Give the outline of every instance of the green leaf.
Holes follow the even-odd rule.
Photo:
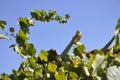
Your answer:
[[[69,13],[68,15],[67,13],[65,16],[66,19],[69,19],[70,17]]]
[[[66,80],[65,77],[65,72],[60,72],[62,73],[58,73],[54,74],[56,80]]]
[[[0,29],[3,30],[4,30],[7,24],[7,22],[2,20],[0,20]]]
[[[34,73],[35,77],[40,77],[38,76],[42,75],[42,70],[43,69],[39,68],[35,70]]]
[[[14,69],[12,71],[15,76],[18,76],[18,72]]]
[[[39,56],[40,59],[46,61],[47,63],[48,59],[47,56],[48,58],[48,54],[47,51],[43,50],[41,50],[41,54]]]
[[[74,72],[70,72],[69,74],[72,79],[73,80],[77,80],[78,79],[78,75]]]
[[[44,10],[38,11],[40,10],[35,10],[32,12],[31,13],[32,18],[36,18],[34,19],[38,20],[42,22],[45,22],[46,19],[45,19],[47,15],[47,14]]]
[[[99,68],[97,72],[97,75],[102,77],[103,75],[104,77],[105,73],[104,69],[100,68]]]
[[[94,54],[88,53],[90,57],[89,57],[89,59],[87,57],[85,59],[87,63],[86,63],[86,65],[90,70],[92,66],[92,64],[95,58],[95,55]],[[87,59],[88,59],[88,60]]]
[[[30,27],[29,20],[26,18],[22,18],[22,17],[18,20],[19,26],[20,24],[20,29],[25,33],[29,33],[29,25]]]
[[[74,49],[73,53],[77,56],[82,56],[83,52],[84,54],[85,47],[82,43],[81,45],[79,45]]]
[[[43,15],[41,16],[46,16],[47,14],[45,10],[42,10],[39,12]]]
[[[27,18],[21,18],[23,17],[19,18],[19,23],[20,27],[29,27],[29,22],[28,24]]]
[[[21,30],[17,33],[16,38],[16,42],[21,46],[23,46],[28,39],[27,34],[26,34],[22,31]]]
[[[32,12],[31,13],[32,18],[35,18],[36,20],[40,20],[39,19],[41,16],[41,14],[39,10],[35,10]]]
[[[19,45],[15,46],[13,45],[14,50],[22,57],[25,58],[32,56],[35,56],[36,50],[34,47],[34,45],[30,43],[28,45],[28,43],[23,46],[25,47],[17,46]]]
[[[49,10],[49,16],[52,17],[57,14],[56,11],[52,10]]]
[[[29,43],[30,44],[26,44],[26,50],[29,56],[35,56],[36,50],[33,44]]]
[[[48,68],[49,72],[56,72],[57,66],[55,63],[51,62],[49,63],[48,64]]]
[[[24,71],[23,69],[23,73],[28,77],[32,76],[33,75],[31,71]]]
[[[30,64],[30,67],[34,69],[38,68],[38,66],[36,62],[36,58],[32,56],[32,58],[31,56],[28,60]]]
[[[116,26],[116,29],[114,30],[119,30],[119,34],[120,32],[120,19],[119,17],[118,22]]]
[[[30,80],[28,78],[24,78],[24,80]]]
[[[22,57],[23,56],[26,56],[27,58],[28,54],[28,53],[24,47],[22,47],[21,52]]]
[[[71,61],[74,67],[76,68],[80,66],[81,63],[82,65],[82,59],[81,61],[80,57],[77,56],[77,57],[70,58]]]
[[[2,75],[1,73],[0,80],[11,80],[8,74],[3,73]]]
[[[22,62],[20,66],[19,71],[25,75],[27,77],[29,77],[33,75],[34,69],[30,68],[29,63],[30,62],[24,61],[26,62]]]
[[[13,47],[14,51],[18,53],[16,54],[18,54],[23,58],[28,58],[28,56],[24,48],[17,45],[12,45],[9,47]]]
[[[61,16],[57,16],[56,15],[55,20],[60,21],[62,20],[62,17]]]

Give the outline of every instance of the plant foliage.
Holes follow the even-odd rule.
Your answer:
[[[119,41],[120,25],[120,19],[118,19],[118,22],[115,29],[114,40],[115,44],[110,48],[106,49],[106,51],[104,52],[99,49],[96,49],[86,53],[84,44],[77,44],[73,51],[73,55],[68,55],[68,57],[65,61],[60,55],[57,54],[56,50],[52,50],[52,49],[48,51],[42,49],[40,53],[37,57],[36,53],[36,49],[34,45],[34,44],[28,42],[29,38],[30,31],[30,27],[35,25],[35,19],[36,21],[45,22],[56,21],[60,23],[66,23],[69,18],[70,18],[69,14],[66,14],[64,19],[62,16],[58,15],[56,11],[52,10],[49,10],[48,13],[46,11],[42,10],[35,10],[31,12],[31,18],[24,17],[26,18],[21,17],[18,21],[20,28],[19,33],[18,31],[14,37],[16,41],[16,44],[11,44],[10,48],[11,47],[19,55],[24,58],[28,58],[25,61],[21,63],[19,69],[17,70],[13,69],[12,72],[12,74],[8,74],[4,73],[0,75],[0,80],[119,80],[120,78],[120,45]],[[0,29],[3,31],[7,23],[5,21],[1,20],[0,21]],[[14,33],[14,29],[12,26],[9,33]],[[5,37],[3,37],[3,39],[8,39]],[[13,36],[13,34],[10,35]]]

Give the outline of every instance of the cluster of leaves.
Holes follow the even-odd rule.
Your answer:
[[[67,23],[67,21],[70,17],[70,15],[68,14],[66,14],[64,19],[63,20],[62,16],[57,15],[56,11],[50,10],[49,11],[47,14],[46,11],[42,10],[41,11],[39,10],[35,10],[32,12],[31,13],[32,18],[36,18],[35,19],[40,21],[43,22],[49,22],[53,20],[58,21],[60,23]]]
[[[64,19],[56,13],[55,11],[51,10],[50,10],[48,14],[43,10],[39,11],[40,10],[36,10],[32,12],[31,13],[32,18],[20,18],[18,21],[20,28],[19,32],[17,33],[15,37],[16,41],[16,44],[10,46],[15,50],[13,51],[17,52],[21,57],[26,58],[27,58],[26,61],[22,62],[18,70],[13,69],[12,72],[14,73],[10,74],[6,74],[6,73],[1,74],[0,79],[1,80],[119,80],[120,78],[119,73],[120,75],[120,53],[119,55],[120,47],[119,39],[120,27],[120,18],[118,21],[117,25],[116,25],[114,41],[115,41],[115,45],[112,47],[108,49],[104,52],[99,49],[96,49],[89,52],[85,52],[85,47],[83,44],[79,44],[75,47],[73,51],[73,55],[68,55],[68,58],[64,60],[61,56],[57,54],[56,50],[52,50],[52,49],[48,51],[42,49],[38,56],[36,56],[36,49],[33,44],[28,42],[29,38],[29,34],[30,32],[29,28],[32,26],[34,26],[34,22],[33,19],[43,22],[56,21],[64,23]],[[5,22],[0,22],[0,27],[3,28],[5,27],[3,26],[1,27],[2,24],[5,24]],[[67,14],[65,17],[66,21],[70,16]],[[14,30],[12,27],[9,31],[14,32]]]
[[[57,15],[56,11],[50,10],[49,9],[49,13],[45,13],[47,12],[43,10],[33,10],[35,11],[31,12],[31,16],[33,17],[29,18],[26,17],[24,19],[23,17],[19,18],[18,23],[20,25],[20,29],[18,33],[16,35],[16,39],[17,45],[11,45],[11,47],[13,47],[16,52],[24,58],[27,57],[35,56],[36,50],[33,44],[32,43],[28,43],[29,38],[30,28],[32,26],[34,26],[35,22],[34,24],[34,20],[36,20],[42,22],[49,22],[55,20],[53,21],[58,21],[58,22],[63,24],[67,22],[67,21],[70,17],[68,13],[67,15],[66,13],[65,18],[62,18],[62,16]]]

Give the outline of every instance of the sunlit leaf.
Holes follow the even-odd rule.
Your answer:
[[[91,54],[88,55],[90,56],[88,60],[87,56],[84,61],[86,60],[86,64],[89,69],[92,67],[92,64],[95,58],[95,55]]]
[[[56,11],[52,10],[49,10],[49,16],[52,17],[57,14]]]
[[[48,64],[48,70],[51,72],[55,72],[57,68],[57,65],[56,64],[51,62],[51,63]]]
[[[39,10],[35,10],[32,12],[31,13],[32,18],[35,18],[36,20],[40,20],[39,19],[41,16],[41,14]]]
[[[40,77],[38,76],[42,75],[42,70],[43,69],[39,68],[37,69],[36,69],[34,73],[35,77]]]
[[[75,48],[73,53],[77,56],[82,56],[83,52],[84,54],[85,47],[82,43],[81,45],[79,45]]]
[[[47,59],[48,55],[47,51],[43,50],[42,50],[40,55],[39,56],[40,59],[47,62],[48,61],[48,57]]]
[[[24,80],[30,80],[28,78],[24,78]]]
[[[36,62],[36,58],[32,56],[32,58],[31,56],[28,60],[30,63],[30,67],[34,69],[38,68],[38,66]]]
[[[0,79],[3,80],[11,80],[8,74],[3,73],[2,75],[1,73]]]
[[[27,54],[27,53],[24,48],[17,45],[11,45],[10,48],[12,47],[13,48],[16,53],[17,51],[17,55],[18,54],[23,58],[28,58],[30,56],[28,55]]]
[[[27,18],[21,18],[23,17],[19,18],[19,23],[20,27],[29,27],[29,22],[28,24]]]
[[[29,63],[26,61],[27,62],[22,62],[22,64],[20,66],[19,71],[21,71],[25,76],[29,77],[33,75],[34,70],[33,69],[29,67]]]
[[[60,72],[62,73],[58,73],[54,74],[56,80],[66,80],[65,77],[65,72]]]
[[[47,14],[45,10],[42,10],[39,12],[43,15],[41,16],[46,16]]]
[[[19,31],[19,33],[17,33],[16,40],[17,43],[21,46],[23,46],[28,39],[27,34],[26,35],[23,31]]]
[[[29,77],[33,75],[31,71],[23,71],[24,74]]]
[[[7,22],[2,20],[0,20],[0,29],[4,30],[7,24]]]
[[[30,44],[26,44],[26,50],[29,56],[34,56],[36,52],[36,50],[33,44],[29,43]]]
[[[60,21],[62,20],[62,17],[61,16],[57,16],[56,15],[55,20]]]
[[[70,58],[70,59],[74,67],[76,68],[80,66],[81,63],[82,65],[82,59],[81,61],[80,57],[76,56],[78,57]]]
[[[21,18],[23,17],[19,18],[18,22],[20,26],[20,29],[25,33],[29,33],[29,25],[30,27],[29,20],[26,18]]]
[[[74,72],[70,72],[69,74],[72,79],[73,80],[77,80],[78,79],[78,75]]]

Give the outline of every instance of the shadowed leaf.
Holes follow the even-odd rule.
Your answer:
[[[7,22],[2,20],[0,20],[0,29],[3,30],[4,30],[7,24]]]

